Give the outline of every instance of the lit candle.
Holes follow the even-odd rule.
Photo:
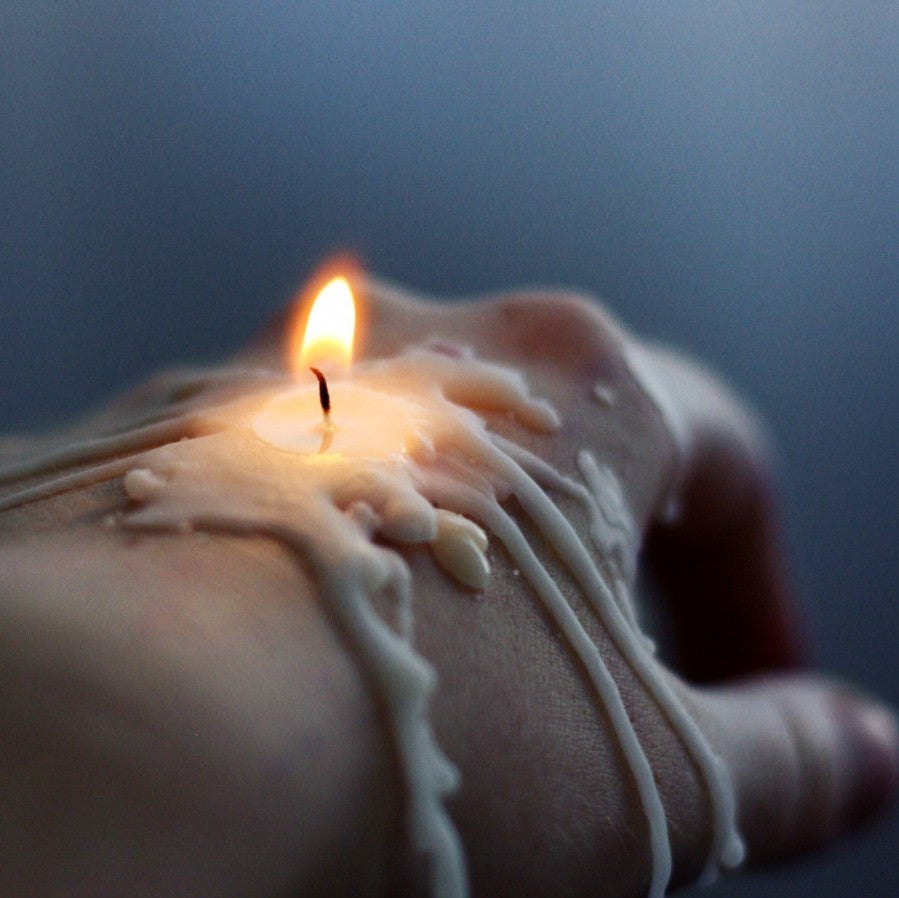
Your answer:
[[[169,419],[140,421],[123,432],[53,449],[0,469],[0,483],[29,482],[0,500],[0,510],[98,480],[121,477],[134,507],[109,525],[144,530],[261,534],[279,541],[311,572],[325,601],[350,640],[385,711],[406,784],[410,842],[428,860],[433,896],[460,898],[468,893],[464,849],[442,801],[458,782],[457,771],[437,746],[429,725],[428,704],[437,676],[412,643],[414,585],[403,547],[426,545],[445,572],[474,591],[489,584],[491,542],[500,543],[583,665],[628,764],[645,814],[653,867],[650,896],[662,896],[670,876],[671,856],[665,813],[651,767],[606,662],[504,501],[511,497],[590,604],[621,655],[678,732],[708,788],[715,817],[708,869],[739,863],[742,853],[730,784],[725,771],[662,674],[638,626],[630,598],[637,535],[617,475],[585,446],[578,455],[579,478],[564,476],[512,438],[500,436],[488,426],[489,413],[517,423],[520,432],[552,433],[561,422],[549,403],[533,395],[520,372],[478,357],[464,347],[426,341],[386,357],[352,362],[354,306],[348,281],[329,282],[303,328],[290,338],[291,376],[256,371],[222,376],[221,389],[203,394]],[[557,505],[560,497],[579,505],[590,524],[591,545],[585,543]],[[375,613],[371,599],[382,591],[394,594],[401,614],[395,627]],[[330,408],[326,416],[320,384],[309,368],[315,368],[327,379]],[[68,467],[75,472],[54,477],[52,472]]]
[[[288,361],[298,382],[295,388],[277,394],[253,422],[253,429],[259,437],[274,446],[298,453],[380,458],[408,454],[423,437],[426,425],[424,409],[400,395],[367,386],[357,378],[350,379],[355,327],[355,307],[349,284],[345,278],[339,277],[327,283],[313,303],[304,328],[302,341],[291,340],[292,356]]]

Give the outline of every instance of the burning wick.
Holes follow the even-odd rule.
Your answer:
[[[319,397],[321,406],[323,413],[323,435],[322,442],[319,448],[319,453],[326,452],[330,447],[333,440],[335,429],[330,417],[330,396],[326,379],[322,372],[318,369],[314,367],[310,367],[310,369],[317,379],[319,386]]]
[[[330,424],[330,397],[326,379],[322,372],[314,367],[309,368],[317,378],[319,385],[319,397],[324,416],[326,422]]]

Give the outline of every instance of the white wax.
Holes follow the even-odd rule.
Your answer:
[[[331,407],[328,421],[324,420],[317,386],[301,386],[275,395],[253,422],[253,429],[260,438],[276,447],[301,454],[379,458],[402,455],[414,450],[422,440],[426,416],[421,405],[407,400],[396,394],[377,390],[346,380],[340,380],[329,384]]]
[[[736,829],[733,791],[726,771],[668,683],[639,630],[629,596],[639,536],[616,473],[585,450],[577,456],[582,481],[566,477],[516,443],[488,431],[485,412],[505,414],[531,430],[552,431],[560,422],[552,406],[531,396],[520,373],[462,354],[457,358],[420,348],[357,369],[353,378],[331,384],[333,429],[323,426],[317,386],[290,387],[266,399],[262,393],[49,454],[35,462],[0,468],[0,481],[40,475],[76,461],[95,464],[6,496],[2,509],[81,484],[124,474],[124,487],[137,505],[123,520],[131,528],[266,534],[296,554],[314,573],[323,597],[346,629],[389,718],[388,724],[405,778],[411,843],[430,860],[432,894],[441,898],[463,898],[468,892],[463,849],[442,800],[455,784],[454,770],[433,739],[427,713],[436,673],[411,645],[413,582],[398,545],[428,545],[440,565],[463,584],[479,590],[489,582],[488,534],[500,540],[585,667],[629,766],[644,810],[653,860],[650,896],[662,896],[672,867],[667,822],[653,772],[610,671],[571,605],[496,496],[512,496],[578,585],[620,651],[684,741],[709,789],[715,823],[708,868],[739,863],[743,850]],[[555,504],[552,493],[577,499],[582,505],[598,558]],[[374,613],[370,597],[384,590],[396,595],[402,618],[396,633]],[[143,451],[155,439],[165,445]],[[141,451],[130,460],[115,455]]]

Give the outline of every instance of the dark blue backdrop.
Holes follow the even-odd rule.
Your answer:
[[[600,294],[635,330],[688,347],[716,365],[768,418],[780,442],[787,524],[800,587],[811,612],[820,662],[899,703],[899,666],[896,662],[897,420],[899,309],[899,14],[893,4],[795,2],[640,4],[455,3],[140,3],[7,1],[0,9],[0,424],[3,431],[53,422],[168,361],[217,356],[253,332],[321,258],[338,247],[355,248],[376,273],[427,292],[456,294],[537,283],[577,286]],[[836,855],[722,889],[718,894],[899,895],[899,815],[888,825]]]

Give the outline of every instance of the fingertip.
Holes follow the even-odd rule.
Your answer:
[[[807,675],[786,675],[749,680],[738,686],[706,691],[704,700],[720,740],[718,748],[729,767],[735,787],[742,835],[746,840],[749,859],[756,864],[781,859],[822,846],[878,816],[889,807],[899,787],[899,726],[893,711],[835,681]]]
[[[847,786],[838,828],[844,832],[863,824],[877,816],[889,806],[899,784],[899,725],[896,714],[884,706],[867,702],[854,702],[839,710],[846,744],[847,774]]]

